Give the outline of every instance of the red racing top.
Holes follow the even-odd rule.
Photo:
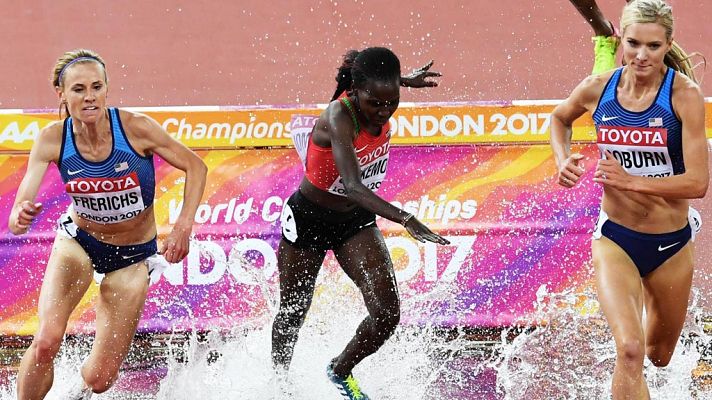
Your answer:
[[[373,136],[364,129],[360,129],[353,142],[361,170],[361,180],[364,185],[374,192],[378,189],[385,178],[389,154],[391,132],[390,131],[390,123],[386,123],[378,136]],[[336,166],[331,148],[325,148],[317,145],[309,138],[305,165],[307,179],[317,188],[342,196],[346,195],[342,179]],[[342,104],[346,105],[343,99],[340,99]]]

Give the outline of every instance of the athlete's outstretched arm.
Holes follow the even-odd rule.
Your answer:
[[[185,172],[186,176],[182,209],[172,231],[163,243],[161,251],[167,261],[173,263],[181,260],[189,253],[189,240],[196,212],[203,194],[206,182],[207,167],[200,157],[181,143],[174,139],[153,119],[145,115],[126,112],[128,131],[132,132],[137,137],[139,145],[144,151],[157,154],[172,166]]]
[[[575,6],[578,11],[585,19],[593,29],[596,36],[613,36],[614,31],[610,21],[606,19],[598,6],[594,0],[569,0]]]
[[[319,122],[325,121],[325,126],[317,127],[327,131],[331,141],[331,146],[336,166],[342,178],[347,197],[358,205],[387,219],[402,224],[413,238],[422,242],[429,241],[441,244],[449,244],[447,240],[433,232],[411,214],[394,206],[377,195],[362,183],[360,166],[353,143],[353,137],[354,125],[348,113],[343,110],[339,101],[333,101],[325,112],[326,117]]]
[[[439,86],[437,81],[427,79],[427,78],[442,77],[441,73],[429,70],[434,63],[434,60],[430,60],[427,64],[422,67],[412,71],[410,74],[401,76],[400,86],[415,88],[434,87]]]
[[[689,80],[683,84],[673,89],[673,105],[682,123],[682,132],[683,154],[685,165],[685,173],[668,177],[643,177],[628,175],[619,162],[610,153],[606,154],[606,158],[599,161],[594,177],[594,181],[621,190],[631,191],[673,199],[677,198],[688,199],[705,197],[709,181],[708,158],[708,147],[704,123],[705,116],[704,101],[700,88]]]
[[[589,110],[597,97],[596,92],[600,95],[601,79],[597,76],[590,76],[582,81],[572,92],[568,98],[558,105],[551,114],[550,135],[550,142],[558,170],[558,184],[565,187],[570,188],[576,184],[585,171],[580,164],[584,156],[579,153],[571,153],[572,126],[574,121]]]
[[[48,166],[50,162],[57,162],[60,153],[62,123],[55,123],[41,130],[37,137],[31,149],[26,172],[19,186],[8,223],[9,230],[16,235],[27,233],[32,222],[42,209],[42,203],[34,203]]]

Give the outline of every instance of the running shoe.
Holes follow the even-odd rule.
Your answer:
[[[340,377],[335,374],[333,370],[333,363],[330,363],[327,367],[327,375],[329,379],[337,388],[344,399],[349,400],[371,400],[366,394],[362,392],[357,382],[351,373],[345,378]]]
[[[616,68],[616,52],[621,39],[617,35],[611,36],[596,36],[592,38],[594,45],[594,53],[595,59],[592,74],[599,74]]]

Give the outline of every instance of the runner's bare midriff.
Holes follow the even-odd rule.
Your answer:
[[[673,232],[684,228],[688,221],[688,211],[689,203],[687,199],[666,199],[661,197],[631,192],[624,192],[610,188],[605,188],[602,204],[602,209],[607,213],[610,220],[638,232],[656,234]]]
[[[357,204],[350,200],[346,197],[333,194],[316,187],[305,177],[304,177],[301,182],[299,189],[306,198],[313,203],[319,206],[339,212],[348,212],[357,207]]]
[[[113,224],[101,224],[87,220],[76,215],[76,213],[72,212],[72,218],[79,228],[89,233],[97,239],[103,242],[115,245],[127,245],[144,243],[152,239],[156,236],[156,226],[153,205],[144,210],[136,217],[130,220]]]

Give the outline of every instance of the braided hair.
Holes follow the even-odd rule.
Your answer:
[[[338,72],[336,76],[337,86],[331,101],[335,100],[345,91],[355,88],[362,87],[368,79],[372,79],[382,81],[389,81],[394,80],[400,83],[400,63],[398,57],[389,49],[382,47],[370,47],[360,51],[354,50],[350,50],[344,55],[342,65],[338,68]]]

